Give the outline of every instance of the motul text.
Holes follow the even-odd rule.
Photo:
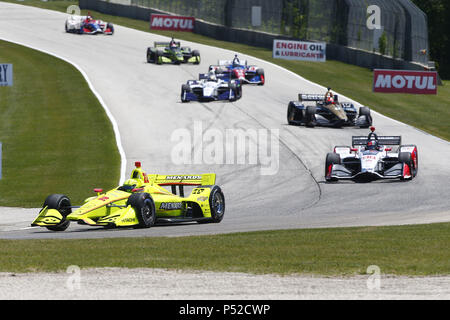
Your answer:
[[[428,71],[416,71],[394,70],[375,69],[374,71],[373,92],[390,93],[400,93],[423,94],[437,94],[437,73]]]
[[[191,17],[181,16],[176,16],[156,14],[151,14],[150,28],[156,30],[163,30],[186,31],[193,31],[194,28],[195,18]]]

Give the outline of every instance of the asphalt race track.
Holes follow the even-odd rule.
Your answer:
[[[223,49],[185,42],[181,43],[200,50],[202,61],[200,65],[155,65],[146,63],[145,54],[147,47],[166,38],[115,25],[115,36],[95,36],[67,34],[63,31],[66,14],[7,3],[0,3],[0,39],[16,42],[57,55],[75,64],[83,70],[117,123],[126,160],[124,173],[127,177],[132,170],[134,161],[141,161],[144,169],[149,173],[174,174],[187,174],[215,172],[226,197],[226,211],[224,220],[219,224],[196,224],[163,226],[138,230],[133,229],[107,230],[72,224],[66,232],[56,233],[43,228],[29,228],[30,222],[38,214],[38,209],[0,208],[0,238],[18,239],[43,238],[79,238],[194,235],[275,229],[423,223],[450,221],[450,165],[450,143],[378,114],[372,114],[379,135],[402,135],[404,144],[417,144],[419,152],[419,174],[412,182],[380,181],[369,183],[342,182],[326,184],[323,177],[325,155],[336,145],[350,145],[352,135],[367,135],[367,129],[346,128],[341,129],[293,127],[286,124],[286,112],[288,101],[296,99],[298,93],[325,93],[323,88],[279,67],[244,55],[239,57],[264,68],[267,81],[265,86],[244,86],[242,99],[235,102],[190,103],[182,104],[180,100],[180,87],[189,79],[194,79],[219,59],[231,59],[234,53]],[[261,156],[257,164],[250,163],[253,148],[246,148],[245,164],[238,163],[238,159],[231,159],[232,164],[226,164],[228,152],[223,152],[223,164],[208,164],[205,160],[196,162],[194,154],[201,146],[197,140],[187,147],[193,151],[192,164],[182,165],[174,163],[172,154],[179,141],[172,138],[178,132],[190,132],[194,138],[199,128],[206,134],[242,129],[261,134],[270,132],[279,133],[278,143],[266,153],[273,151],[274,158],[267,164]],[[234,141],[225,139],[220,148],[233,147]],[[275,174],[265,175],[261,174],[270,166]],[[86,196],[91,195],[91,190],[86,190]],[[207,140],[202,147],[208,146]]]

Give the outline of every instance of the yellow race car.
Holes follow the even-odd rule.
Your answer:
[[[53,231],[63,231],[67,229],[71,221],[92,226],[150,228],[156,223],[190,222],[195,221],[199,223],[211,222],[218,223],[223,219],[225,210],[225,199],[221,188],[215,184],[216,174],[186,175],[170,175],[146,174],[141,167],[141,162],[136,162],[130,179],[126,180],[123,185],[106,192],[101,189],[94,189],[97,195],[86,199],[82,206],[72,206],[69,198],[61,194],[52,194],[47,197],[36,219],[32,222],[31,226],[41,226]],[[194,186],[189,196],[185,197],[184,192],[184,186]],[[170,192],[164,187],[172,187]]]

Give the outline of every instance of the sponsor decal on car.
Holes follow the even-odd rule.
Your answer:
[[[160,205],[159,209],[162,210],[180,210],[182,206],[182,203],[180,202],[162,202]]]
[[[194,29],[195,21],[194,17],[181,16],[177,16],[158,14],[151,14],[150,23],[150,29],[157,30],[163,30],[184,31],[188,31],[192,32]]]
[[[437,72],[433,71],[420,71],[398,70],[376,69],[374,70],[373,87],[373,91],[380,93],[399,93],[422,94],[437,94]]]
[[[188,176],[184,176],[178,175],[180,176],[166,176],[166,180],[201,180],[202,178],[203,177],[198,175]]]

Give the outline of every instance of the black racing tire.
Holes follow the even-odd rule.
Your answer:
[[[305,111],[305,122],[306,126],[311,128],[315,127],[315,121],[316,107],[314,106],[307,106],[307,107]]]
[[[418,173],[419,165],[419,161],[418,150],[416,145],[402,145],[401,144],[400,149],[403,147],[414,147],[416,151],[416,161],[413,160],[412,154],[411,153],[411,157],[412,173],[414,178]],[[400,156],[399,158],[399,162],[401,162],[400,160]],[[404,153],[408,153],[410,152],[406,152]],[[406,156],[402,156],[405,157],[406,160]]]
[[[369,107],[365,106],[359,108],[359,116],[366,116],[368,122],[366,125],[362,126],[359,127],[361,128],[367,128],[371,126],[373,121],[371,116],[371,112]]]
[[[128,198],[127,202],[127,206],[129,205],[135,210],[136,216],[139,222],[137,228],[150,228],[155,224],[156,220],[156,211],[154,201],[149,193],[134,193]]]
[[[215,184],[212,188],[209,198],[209,201],[211,213],[211,218],[210,222],[215,223],[220,223],[222,220],[224,216],[225,212],[225,198],[223,193],[220,187],[216,185]]]
[[[331,179],[326,177],[327,175],[329,166],[335,164],[340,164],[341,162],[341,160],[339,154],[335,153],[327,153],[325,163],[325,174],[324,174],[327,181],[334,181],[334,179]]]
[[[71,205],[70,199],[66,196],[61,194],[50,194],[44,202],[43,207],[48,207],[48,209],[55,209],[59,211],[63,217],[63,219],[58,225],[52,226],[47,226],[46,229],[53,231],[63,231],[67,229],[70,225],[70,221],[65,219],[72,211],[70,207]]]
[[[295,119],[296,117],[296,108],[293,102],[292,101],[288,104],[287,113],[287,121],[289,125],[296,125]]]
[[[408,179],[401,178],[401,180],[411,180],[417,175],[418,171],[418,165],[416,168],[414,161],[412,160],[412,156],[410,152],[400,152],[398,158],[399,162],[402,163],[406,164],[409,166],[411,173],[411,177],[412,178]],[[418,162],[418,157],[417,159],[417,164]]]
[[[229,101],[232,102],[237,101],[235,100],[239,99],[238,94],[239,94],[238,90],[239,90],[238,86],[234,83],[233,83],[229,85],[229,89],[233,91],[234,95],[234,98],[230,98]]]
[[[197,50],[193,50],[192,52],[192,56],[194,57],[198,57],[199,58],[195,60],[197,61],[192,64],[200,64],[201,59],[200,56],[200,52]]]
[[[114,25],[111,23],[107,23],[106,29],[107,27],[107,29],[110,28],[111,30],[111,35],[115,34],[114,33]]]
[[[258,83],[258,85],[262,85],[261,86],[265,84],[265,75],[264,70],[263,68],[259,68],[256,70],[256,74],[262,76],[264,78],[264,82],[262,83]]]
[[[163,63],[159,61],[159,57],[163,55],[163,52],[159,50],[156,50],[154,55],[155,59],[155,63],[160,65],[161,64]]]
[[[155,61],[154,60],[153,54],[150,48],[149,49],[148,47],[146,56],[147,62],[147,63],[151,63]]]
[[[189,85],[185,84],[183,84],[181,88],[181,101],[182,103],[186,103],[190,101],[185,99],[184,100],[184,95],[186,92],[190,92],[190,88]]]
[[[236,100],[240,99],[241,97],[242,99],[242,87],[241,85],[237,85],[236,88]]]

